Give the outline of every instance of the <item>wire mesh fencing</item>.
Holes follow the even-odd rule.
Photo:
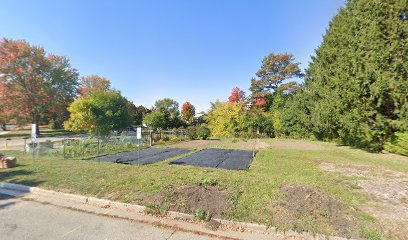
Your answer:
[[[25,144],[25,148],[24,151],[35,158],[48,157],[50,156],[61,157],[65,159],[73,159],[75,158],[86,159],[105,154],[112,154],[127,151],[137,150],[138,146],[143,147],[147,147],[171,141],[182,141],[188,139],[185,130],[172,130],[164,131],[143,130],[141,139],[137,139],[136,132],[128,132],[114,133],[110,136],[101,137],[95,136],[92,137],[87,135],[67,137],[55,140],[45,140],[39,139],[34,143],[30,142]]]

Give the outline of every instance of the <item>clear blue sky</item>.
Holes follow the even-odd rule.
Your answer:
[[[95,74],[106,77],[111,80],[113,86],[121,91],[124,96],[138,105],[152,106],[155,100],[166,97],[173,98],[181,104],[187,100],[195,105],[198,111],[207,110],[211,101],[227,99],[233,87],[237,86],[248,92],[251,79],[259,67],[263,57],[271,52],[280,53],[286,52],[293,53],[303,68],[307,67],[310,57],[319,45],[331,19],[344,4],[345,0],[267,0],[263,1],[247,0],[163,0],[129,1],[41,0],[3,0],[1,5],[0,24],[0,36],[15,39],[24,39],[32,44],[44,46],[48,52],[69,57],[73,66],[79,70],[82,76]]]

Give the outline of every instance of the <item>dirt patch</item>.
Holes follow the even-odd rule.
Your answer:
[[[274,140],[270,142],[264,142],[260,140],[255,140],[243,141],[236,139],[235,141],[234,139],[230,141],[214,140],[196,140],[184,142],[177,143],[169,145],[166,147],[173,148],[201,149],[206,148],[217,148],[236,149],[252,151],[256,151],[264,149],[273,148],[278,149],[301,150],[319,151],[323,150],[323,148],[314,144],[305,142],[297,141],[288,141]]]
[[[230,207],[229,200],[229,195],[228,191],[220,191],[217,186],[208,186],[188,185],[183,187],[175,189],[171,188],[164,191],[148,199],[148,203],[163,209],[191,214],[195,214],[199,210],[203,210],[207,213],[211,213],[212,217],[221,218],[225,215]]]
[[[369,177],[372,172],[373,172],[374,168],[368,165],[358,164],[339,164],[325,163],[321,163],[318,167],[326,171],[332,172],[341,173],[342,176],[359,177]]]
[[[283,142],[275,141],[277,142],[272,142],[269,147],[272,148],[286,149],[295,150],[302,150],[319,151],[323,150],[323,148],[319,146],[310,143],[302,142],[298,142],[294,141],[288,142],[281,141]]]
[[[279,228],[286,230],[294,230],[300,232],[306,231],[314,233],[317,232],[329,235],[333,235],[350,238],[357,238],[359,234],[359,229],[354,219],[347,215],[347,207],[324,191],[313,187],[296,184],[288,184],[280,187],[280,193],[268,206],[268,210],[272,212],[273,216],[273,224]]]
[[[380,227],[382,231],[398,238],[400,236],[408,236],[408,176],[404,173],[388,170],[378,169],[367,165],[347,164],[343,164],[321,163],[320,168],[330,172],[334,172],[341,176],[355,176],[363,178],[348,180],[359,187],[353,190],[365,194],[370,198],[369,202],[361,207],[361,209],[378,219],[382,223]]]
[[[167,147],[172,148],[181,148],[194,149],[198,149],[207,148],[215,145],[220,143],[222,141],[218,140],[191,140],[193,141],[181,142],[177,143],[168,145]]]

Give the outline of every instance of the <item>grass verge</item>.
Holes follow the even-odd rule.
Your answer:
[[[234,220],[259,223],[279,227],[279,221],[273,207],[274,199],[285,199],[291,196],[282,196],[282,187],[291,184],[295,184],[317,189],[342,204],[342,210],[347,217],[355,221],[359,231],[360,237],[371,239],[379,239],[390,237],[376,230],[377,222],[367,214],[359,210],[368,200],[367,196],[356,192],[355,186],[349,183],[348,179],[342,178],[319,168],[320,163],[364,164],[377,169],[397,171],[408,174],[408,158],[390,154],[376,154],[346,147],[340,147],[333,144],[317,142],[284,140],[290,147],[272,147],[260,149],[249,171],[235,171],[227,170],[168,165],[168,163],[185,156],[181,156],[154,164],[138,166],[95,162],[78,160],[64,160],[60,158],[48,157],[34,160],[30,157],[18,152],[6,152],[7,155],[15,155],[18,159],[18,167],[12,169],[0,170],[0,181],[10,182],[41,187],[47,189],[93,196],[122,202],[148,205],[148,199],[169,189],[178,189],[192,184],[207,188],[216,182],[221,190],[230,188],[235,190],[229,199],[232,206],[224,217]],[[289,226],[296,230],[333,235],[348,235],[337,231],[330,219],[330,212],[320,211],[319,222],[304,216],[296,226]],[[231,142],[217,143],[217,147],[230,146]],[[304,147],[299,143],[305,143],[317,148]],[[285,210],[279,213],[289,215]],[[265,140],[267,144],[273,140]]]

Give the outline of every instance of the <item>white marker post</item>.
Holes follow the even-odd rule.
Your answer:
[[[137,147],[138,145],[138,167],[140,164],[140,144],[142,137],[142,131],[141,127],[138,127],[137,130],[137,141],[138,139],[137,143],[138,141]]]
[[[32,144],[33,159],[35,158],[35,148],[37,136],[36,128],[36,124],[32,124],[31,140],[32,141],[31,146]]]

